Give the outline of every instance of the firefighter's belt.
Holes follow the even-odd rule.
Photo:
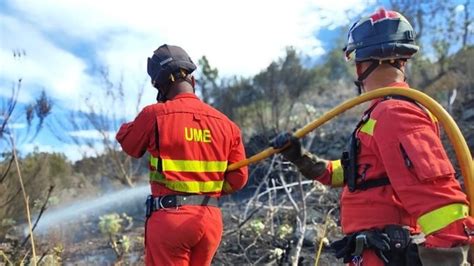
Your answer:
[[[165,195],[167,196],[162,196],[154,198],[154,209],[156,210],[164,208],[177,208],[181,206],[187,205],[206,206],[213,206],[218,207],[218,200],[216,197],[212,197],[203,195]]]
[[[373,250],[377,256],[381,259],[386,266],[398,266],[402,265],[409,266],[420,266],[422,265],[419,258],[417,246],[412,240],[409,230],[399,225],[387,225],[383,230],[375,229],[358,232],[347,236],[340,240],[336,241],[331,244],[331,248],[334,252],[337,258],[343,258],[344,263],[349,263],[357,257],[359,258],[363,254],[364,250],[369,249]]]

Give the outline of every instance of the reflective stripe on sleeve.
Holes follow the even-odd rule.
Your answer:
[[[376,120],[370,118],[360,129],[360,132],[363,132],[367,134],[372,136],[373,134],[376,122]]]
[[[180,160],[162,159],[162,171],[187,172],[194,172],[198,173],[207,172],[226,172],[228,161],[208,161],[186,160]]]
[[[335,160],[330,162],[332,162],[332,169],[331,182],[331,186],[336,187],[340,187],[344,185],[344,179],[343,168],[340,160]]]
[[[469,213],[469,209],[467,205],[459,203],[453,204],[444,206],[424,214],[418,218],[417,222],[421,227],[422,230],[425,235],[428,235],[445,227],[451,223],[457,220],[467,217]]]

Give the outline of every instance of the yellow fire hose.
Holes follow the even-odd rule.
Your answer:
[[[317,128],[341,113],[357,105],[370,100],[390,95],[399,95],[407,97],[416,101],[429,110],[438,120],[445,130],[454,148],[458,162],[459,162],[466,187],[468,197],[470,202],[474,202],[472,197],[474,194],[472,184],[474,177],[474,167],[469,149],[465,140],[456,123],[441,105],[427,95],[417,90],[395,87],[386,87],[365,93],[355,98],[349,100],[341,104],[305,126],[294,133],[294,137],[301,138],[313,130]],[[281,151],[283,149],[275,149],[270,147],[251,157],[241,161],[229,165],[227,171],[231,171],[262,160],[272,155]],[[470,212],[474,214],[473,203],[470,207]]]
[[[390,95],[401,95],[416,101],[429,110],[438,120],[443,127],[454,148],[461,170],[463,176],[467,195],[470,203],[470,215],[474,214],[474,187],[472,186],[474,177],[474,166],[471,154],[467,144],[460,130],[454,120],[444,108],[438,103],[427,95],[417,90],[397,87],[385,87],[368,92],[344,102],[305,126],[294,133],[294,137],[301,138],[313,130],[317,128],[341,113],[351,108],[364,102]],[[262,160],[284,149],[274,149],[270,147],[251,157],[241,161],[229,165],[227,171],[231,171]],[[470,246],[473,250],[474,246]]]

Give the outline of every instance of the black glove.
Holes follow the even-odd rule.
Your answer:
[[[364,244],[366,248],[373,249],[378,257],[386,263],[388,263],[389,259],[385,253],[391,249],[390,244],[390,240],[387,234],[383,233],[379,230],[373,230],[369,231],[364,231],[358,234],[358,237],[363,237],[364,239]],[[356,244],[356,253],[357,251],[357,242]],[[357,241],[357,236],[356,238],[356,243]],[[356,254],[359,255],[361,254]]]
[[[383,252],[390,250],[390,240],[387,235],[378,230],[373,230],[369,231],[365,231],[347,236],[340,240],[331,243],[330,247],[337,258],[343,258],[343,262],[347,263],[351,262],[354,256],[360,256],[364,249],[373,249],[379,257],[381,259],[387,263],[388,259]]]
[[[376,230],[373,230],[369,231],[364,231],[358,234],[361,235],[365,235],[366,239],[366,243],[368,248],[372,248],[373,249],[382,251],[386,251],[390,250],[390,240],[387,234],[380,232],[382,231]]]
[[[281,152],[285,158],[289,161],[293,162],[302,157],[304,152],[301,143],[298,138],[295,137],[292,133],[288,132],[281,132],[274,138],[270,141],[270,146],[276,149],[280,149],[282,148],[290,142],[290,146],[286,148]]]
[[[333,242],[330,244],[330,248],[335,256],[335,257],[339,259],[342,258],[344,263],[348,263],[352,261],[352,254],[355,248],[355,244],[354,240],[355,236],[353,233],[353,235],[347,236],[340,240]]]

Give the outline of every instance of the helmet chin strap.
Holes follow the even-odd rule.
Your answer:
[[[157,88],[158,91],[156,99],[158,103],[159,102],[163,103],[166,102],[168,100],[167,97],[167,95],[169,91],[169,89],[167,89],[167,90],[163,92],[159,89]]]
[[[157,102],[163,102],[167,101],[167,97],[166,97],[169,92],[169,88],[167,89],[162,89],[166,91],[162,91],[155,81],[152,81],[152,86],[157,89],[158,92],[156,98]]]
[[[167,96],[169,93],[171,84],[168,85],[170,86],[163,86],[161,90],[154,82],[153,85],[158,91],[156,99],[159,102],[165,103],[168,99]],[[195,93],[195,87],[193,86],[193,82],[189,75],[185,75],[184,77],[181,77],[182,80],[191,84],[193,89],[193,93]],[[173,75],[173,82],[176,80]]]
[[[359,75],[357,80],[354,81],[355,86],[356,85],[359,96],[364,90],[363,81],[379,66],[380,62],[376,60],[373,60],[371,65],[360,75]]]
[[[402,68],[403,64],[402,63],[403,60],[383,61],[375,60],[370,61],[372,62],[370,66],[361,74],[359,75],[358,79],[354,81],[355,86],[356,85],[359,96],[364,91],[364,87],[363,82],[379,65],[383,63],[387,63],[391,65],[393,67],[401,71],[404,76],[404,81],[406,81],[406,77],[405,73]]]

